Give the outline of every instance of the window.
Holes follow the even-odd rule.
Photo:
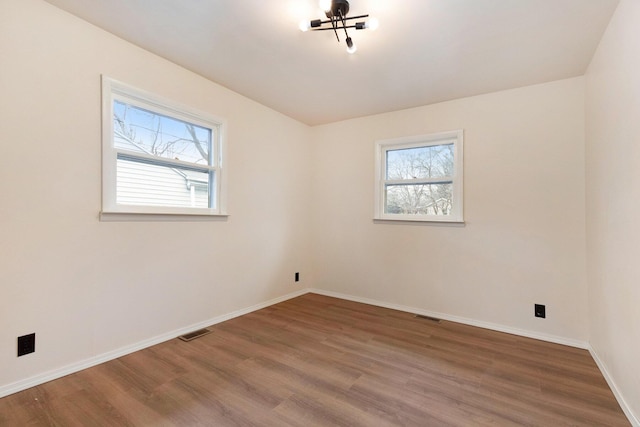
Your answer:
[[[390,220],[463,222],[463,130],[435,134],[381,141],[376,142],[376,160],[375,219]]]
[[[175,104],[103,76],[103,213],[211,215],[224,215],[224,177],[222,165],[223,131],[223,121]]]

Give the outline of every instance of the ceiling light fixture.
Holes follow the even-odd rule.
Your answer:
[[[366,21],[361,21],[353,23],[346,22],[351,20],[368,18],[369,14],[347,17],[350,8],[348,0],[319,0],[320,8],[325,11],[325,15],[329,19],[325,20],[318,19],[310,21],[302,21],[299,26],[301,31],[306,31],[310,30],[314,31],[333,30],[339,43],[340,41],[338,31],[343,29],[346,37],[347,51],[352,54],[356,52],[357,48],[347,31],[348,28],[355,28],[356,30],[369,29],[374,30],[378,28],[378,20],[372,17]]]

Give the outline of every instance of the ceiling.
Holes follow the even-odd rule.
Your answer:
[[[309,125],[317,125],[351,118],[430,104],[437,102],[583,75],[619,0],[350,0],[351,16],[369,13],[380,20],[379,30],[352,31],[351,35],[359,50],[354,55],[347,54],[342,36],[339,44],[331,31],[302,33],[298,28],[299,21],[324,18],[315,0],[46,0],[51,3],[91,23],[245,96]]]

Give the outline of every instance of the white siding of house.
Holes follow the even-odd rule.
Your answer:
[[[192,207],[191,191],[187,184],[187,179],[175,169],[154,165],[119,159],[117,163],[117,203],[125,205],[165,206],[180,207]],[[195,185],[195,207],[208,207],[207,185]],[[201,174],[205,179],[207,174]]]

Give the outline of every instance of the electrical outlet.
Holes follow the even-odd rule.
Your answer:
[[[30,334],[18,337],[17,342],[18,340],[18,350],[17,355],[18,357],[35,352],[35,333]]]
[[[295,275],[295,282],[299,282],[300,278],[299,272],[296,272]]]
[[[545,305],[539,304],[535,304],[534,307],[534,313],[535,317],[544,318],[546,317],[546,309]]]

